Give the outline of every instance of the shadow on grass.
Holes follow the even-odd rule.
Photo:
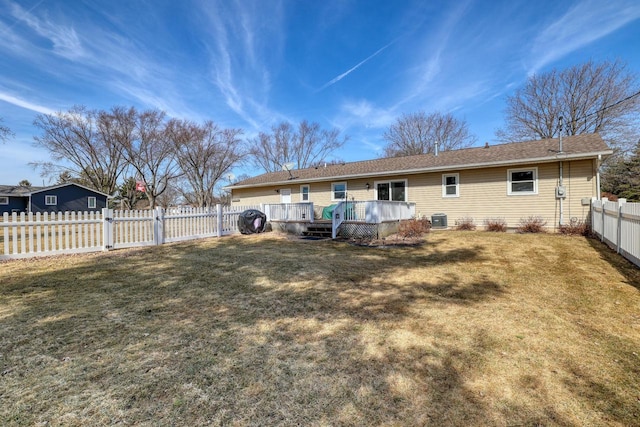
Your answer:
[[[603,259],[617,270],[621,275],[625,277],[626,283],[640,290],[640,268],[619,254],[597,238],[586,238],[592,248],[596,250],[602,259]]]
[[[469,309],[505,294],[503,287],[484,274],[473,274],[474,266],[486,259],[482,246],[446,249],[437,239],[426,248],[406,248],[381,251],[328,242],[311,245],[280,240],[231,238],[210,242],[176,245],[90,257],[69,267],[8,277],[2,287],[1,302],[7,308],[0,316],[3,380],[0,389],[0,422],[30,424],[48,420],[69,424],[130,423],[241,425],[460,425],[499,424],[505,421],[469,384],[482,373],[483,367],[498,345],[481,324],[461,342],[436,319],[458,309]],[[514,406],[505,411],[511,422],[563,420],[549,408],[539,414],[523,414]]]

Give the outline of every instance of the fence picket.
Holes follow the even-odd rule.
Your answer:
[[[591,210],[592,226],[593,232],[600,237],[602,241],[635,264],[640,266],[640,203],[626,203],[625,199],[621,199],[617,202],[610,202],[605,199],[601,201],[593,201]]]

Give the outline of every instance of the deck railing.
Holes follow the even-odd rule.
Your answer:
[[[332,218],[332,237],[336,238],[338,230],[341,224],[346,221],[364,222],[370,224],[377,224],[388,221],[394,221],[408,219],[415,217],[415,203],[373,200],[375,201],[342,201],[337,204],[333,211]]]
[[[303,221],[314,222],[314,206],[312,202],[306,203],[290,203],[268,204],[262,204],[260,208],[265,214],[267,217],[267,221]]]

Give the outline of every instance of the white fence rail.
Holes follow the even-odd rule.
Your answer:
[[[600,237],[600,239],[636,265],[640,266],[640,203],[626,203],[625,199],[621,199],[617,202],[611,202],[605,199],[592,201],[591,216],[591,224],[593,232]]]
[[[50,255],[65,253],[76,253],[98,251],[103,249],[102,232],[103,221],[101,215],[95,212],[23,213],[3,214],[0,224],[0,259],[29,257],[35,254]]]
[[[7,259],[98,251],[139,246],[156,245],[171,242],[232,234],[237,232],[238,215],[246,209],[260,209],[260,206],[247,206],[225,207],[218,205],[214,207],[194,209],[179,213],[158,208],[154,210],[126,211],[103,209],[101,213],[91,212],[37,213],[3,214],[0,223],[0,260]]]

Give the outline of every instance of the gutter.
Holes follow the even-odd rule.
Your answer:
[[[413,169],[384,171],[378,172],[343,175],[337,175],[329,177],[321,177],[305,179],[301,179],[297,182],[305,183],[333,181],[343,179],[347,179],[366,178],[379,176],[400,175],[412,175],[424,173],[441,172],[456,170],[460,170],[477,169],[489,167],[496,167],[510,165],[518,165],[534,163],[548,163],[565,160],[573,160],[590,159],[604,155],[609,155],[614,154],[612,150],[599,152],[575,154],[559,153],[552,157],[531,158],[516,160],[507,160],[495,162],[463,164]],[[286,180],[263,183],[246,185],[238,185],[223,187],[226,191],[237,189],[275,186],[284,185],[290,185],[296,180]]]

